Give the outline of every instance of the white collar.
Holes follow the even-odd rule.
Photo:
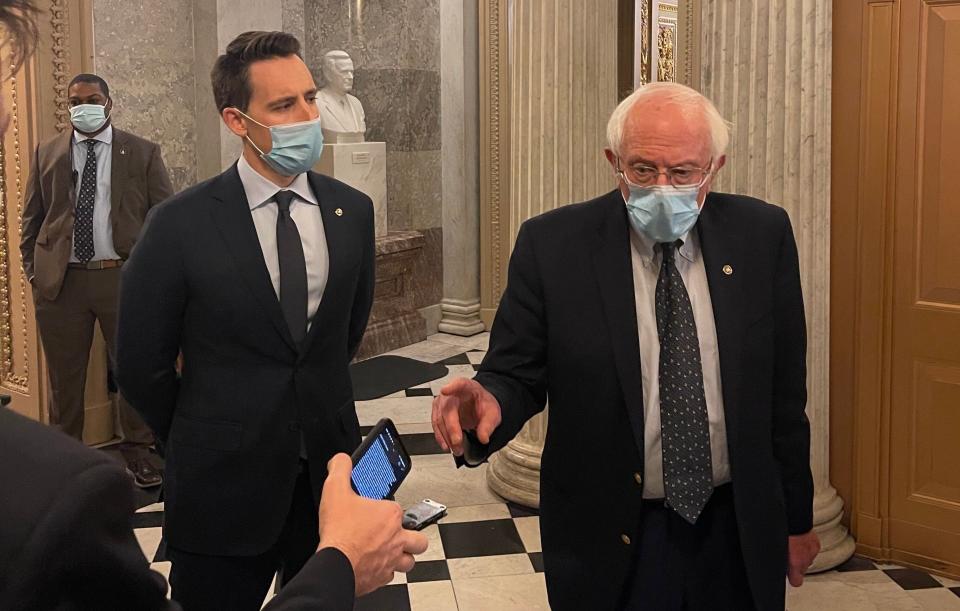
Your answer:
[[[274,196],[281,190],[293,191],[299,199],[315,205],[320,205],[310,186],[306,172],[299,174],[289,186],[282,188],[265,177],[253,168],[241,153],[237,164],[238,172],[245,191],[250,209],[255,209],[273,200]]]
[[[79,143],[92,139],[107,144],[111,144],[113,139],[113,128],[111,123],[101,132],[92,137],[82,134],[75,129],[73,130],[74,138],[74,142]]]
[[[641,232],[634,229],[631,224],[631,233],[633,237],[634,246],[645,263],[652,263],[656,253],[655,248],[656,243],[648,236]],[[694,262],[699,255],[700,250],[695,227],[680,238],[681,244],[677,251],[681,256],[691,262]]]

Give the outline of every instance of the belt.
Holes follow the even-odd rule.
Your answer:
[[[733,492],[732,482],[727,482],[715,487],[711,496],[711,499],[716,498],[732,498]],[[665,498],[642,498],[642,505],[646,507],[662,507],[667,506]]]
[[[72,262],[68,263],[68,267],[72,269],[97,270],[101,270],[118,268],[122,266],[125,260],[120,259],[115,259],[113,260],[98,260],[85,263]]]

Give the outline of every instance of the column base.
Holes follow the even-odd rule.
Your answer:
[[[807,573],[816,573],[829,570],[841,564],[850,558],[855,550],[855,543],[845,526],[840,523],[843,513],[843,501],[837,494],[835,489],[828,484],[824,489],[817,490],[814,499],[814,530],[820,539],[821,549]]]
[[[542,442],[538,445],[527,443],[519,439],[515,439],[491,457],[487,473],[487,483],[490,489],[503,498],[527,507],[539,508],[540,463],[542,452]]]
[[[438,326],[439,332],[461,336],[471,336],[483,332],[486,328],[480,317],[480,301],[464,301],[452,299],[443,299],[441,303],[441,320]]]

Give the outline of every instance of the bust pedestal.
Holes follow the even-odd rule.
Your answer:
[[[425,340],[427,336],[425,320],[416,308],[415,295],[412,284],[414,263],[423,255],[425,239],[422,233],[414,231],[392,232],[376,239],[376,278],[374,302],[366,331],[356,357],[360,360]]]
[[[363,192],[373,200],[375,214],[375,234],[378,238],[387,235],[386,184],[386,158],[384,142],[367,142],[339,143],[325,144],[320,159],[314,167],[315,171],[339,180]]]

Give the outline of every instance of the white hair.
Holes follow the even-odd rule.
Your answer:
[[[711,147],[714,161],[725,153],[730,137],[730,125],[720,114],[712,102],[696,90],[681,84],[669,82],[653,82],[640,87],[622,101],[612,113],[607,125],[607,140],[609,148],[619,156],[624,129],[630,110],[639,102],[655,98],[679,105],[683,107],[702,112],[708,124],[711,137]]]

